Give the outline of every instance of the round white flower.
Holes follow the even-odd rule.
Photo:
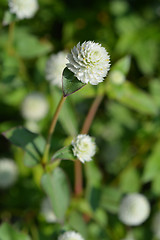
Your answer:
[[[3,158],[1,159],[0,160],[0,188],[7,188],[13,185],[17,179],[18,175],[18,170],[17,166],[13,160],[7,158]]]
[[[60,235],[58,238],[58,240],[84,240],[84,238],[82,238],[82,236],[80,234],[73,231],[67,231],[69,232],[65,232],[65,233]]]
[[[85,41],[81,46],[79,42],[71,51],[71,54],[68,54],[67,58],[69,62],[67,65],[68,69],[73,72],[77,79],[86,84],[89,83],[93,85],[96,85],[104,80],[109,70],[110,66],[110,58],[107,51],[106,51],[104,47],[101,46],[101,44],[93,42],[94,41]]]
[[[148,201],[146,197],[141,194],[137,193],[133,193],[127,195],[123,198],[119,208],[119,219],[125,224],[129,226],[136,226],[142,224],[148,217],[150,213],[150,206]]]
[[[152,230],[154,234],[157,239],[160,239],[160,211],[159,211],[154,215],[152,223]]]
[[[62,86],[62,74],[67,62],[67,53],[62,51],[56,54],[52,54],[48,60],[46,66],[46,79],[51,82],[51,84],[55,85],[61,88]]]
[[[76,156],[83,164],[86,160],[86,162],[91,161],[93,156],[95,155],[96,151],[96,145],[94,139],[89,136],[85,134],[81,134],[77,136],[75,140],[72,141],[73,150],[74,156]]]
[[[26,120],[25,126],[28,130],[35,133],[39,133],[40,130],[37,122],[28,120],[27,122]]]
[[[41,206],[41,212],[45,219],[48,223],[53,223],[57,221],[57,218],[53,212],[51,204],[50,199],[48,199],[47,197],[43,199]]]
[[[38,4],[37,0],[9,0],[9,4],[10,12],[16,14],[17,18],[20,19],[28,18],[32,18],[38,9]]]
[[[125,76],[122,72],[118,70],[113,70],[115,71],[111,71],[109,75],[111,81],[116,84],[118,85],[122,84],[125,80]]]
[[[36,121],[40,120],[45,117],[48,111],[48,104],[44,96],[45,95],[43,95],[39,93],[35,92],[26,96],[26,97],[23,102],[21,107],[21,111],[22,115],[25,119],[30,120]]]
[[[129,232],[124,239],[120,239],[123,240],[135,240],[135,238],[132,232]]]

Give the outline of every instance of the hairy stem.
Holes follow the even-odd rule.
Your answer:
[[[62,98],[61,98],[59,103],[57,107],[51,123],[48,133],[47,141],[46,144],[43,157],[42,160],[42,164],[44,167],[47,161],[48,161],[48,157],[50,148],[51,140],[52,135],[55,129],[56,124],[58,119],[59,114],[64,102],[65,102],[66,98],[67,97],[62,96]]]
[[[101,102],[102,102],[103,97],[104,96],[100,95],[96,97],[93,102],[85,119],[84,123],[82,127],[81,134],[87,134],[89,130],[95,116]],[[78,160],[76,161],[75,162],[75,195],[78,196],[82,194],[83,190],[83,186],[82,169],[82,163]]]

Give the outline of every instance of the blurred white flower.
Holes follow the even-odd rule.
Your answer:
[[[40,120],[45,117],[48,111],[48,104],[44,96],[40,93],[35,92],[26,96],[23,102],[21,107],[21,111],[22,115],[25,119],[30,120],[36,121]]]
[[[144,195],[137,193],[133,193],[127,195],[123,198],[119,208],[119,214],[118,212],[119,218],[119,219],[125,224],[129,226],[136,226],[142,224],[148,217],[150,213],[150,205],[147,199]]]
[[[105,48],[101,46],[101,44],[93,42],[94,41],[85,41],[81,46],[79,42],[71,51],[71,54],[68,54],[67,58],[69,62],[67,65],[68,69],[73,72],[77,79],[86,84],[89,83],[93,85],[96,85],[104,80],[109,70],[110,66],[110,58],[108,53],[105,49]]]
[[[18,175],[18,170],[17,166],[13,160],[7,158],[3,158],[1,159],[0,160],[0,188],[7,188],[11,186],[16,182]]]
[[[57,221],[57,218],[53,212],[51,204],[50,199],[48,199],[47,197],[43,199],[41,206],[41,213],[44,217],[47,222],[49,223],[53,223]]]
[[[93,156],[95,155],[96,151],[96,145],[94,139],[92,138],[88,135],[84,134],[81,134],[77,136],[72,142],[74,156],[76,156],[83,164],[86,160],[86,162],[91,161]]]
[[[27,122],[26,120],[25,127],[30,131],[36,133],[38,133],[40,130],[38,125],[37,122],[28,120]]]
[[[9,4],[10,12],[16,14],[17,18],[20,19],[28,18],[32,18],[38,9],[38,4],[37,0],[9,0]]]
[[[160,211],[158,211],[154,216],[152,222],[152,230],[154,234],[157,239],[160,239]]]
[[[110,72],[109,77],[112,82],[118,85],[122,84],[125,80],[125,76],[121,71],[117,70],[114,70]]]
[[[134,236],[132,232],[129,232],[124,239],[120,239],[123,240],[135,240]]]
[[[68,231],[62,234],[58,237],[58,240],[84,240],[84,238],[82,238],[82,236],[80,234],[73,231]]]
[[[67,53],[63,51],[61,51],[56,54],[52,54],[48,60],[46,66],[46,79],[51,82],[51,84],[55,85],[61,88],[62,86],[62,75],[63,71],[66,66],[67,60]]]

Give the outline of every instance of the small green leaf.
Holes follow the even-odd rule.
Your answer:
[[[87,226],[82,215],[81,213],[80,215],[80,213],[76,211],[72,211],[70,215],[68,220],[69,224],[71,227],[72,228],[78,232],[85,238],[87,237]]]
[[[71,144],[70,146],[69,146],[62,148],[55,153],[54,154],[52,157],[52,161],[56,160],[56,159],[71,160],[76,160],[76,158],[73,153]]]
[[[154,115],[157,114],[158,110],[157,106],[151,96],[145,92],[135,86],[129,82],[127,81],[126,80],[123,84],[119,85],[113,84],[115,83],[108,82],[106,90],[107,96],[111,98],[111,99],[115,99],[119,102],[141,113]]]
[[[117,188],[110,187],[106,187],[102,189],[102,192],[100,202],[101,207],[102,207],[112,213],[117,213],[119,206],[119,204],[122,194]]]
[[[43,175],[41,180],[42,186],[45,192],[49,198],[50,198],[53,210],[53,211],[59,220],[63,220],[65,216],[65,214],[68,208],[70,201],[70,192],[68,182],[66,176],[61,168],[57,168],[51,173],[47,173]]]
[[[25,128],[23,127],[19,127],[8,130],[2,134],[13,144],[23,149],[26,153],[24,158],[24,162],[26,166],[31,167],[37,164],[41,161],[41,159],[45,145],[45,141],[43,137],[35,133],[31,132]]]
[[[137,192],[139,191],[141,186],[140,179],[137,169],[133,168],[129,169],[123,173],[120,177],[120,188],[124,193]]]
[[[62,78],[63,84],[63,92],[64,96],[67,96],[77,91],[82,88],[82,87],[86,85],[87,84],[85,84],[78,80],[70,70],[66,67],[63,72]]]
[[[0,240],[30,240],[30,237],[23,233],[21,233],[19,232],[10,225],[7,223],[3,223],[0,227]]]

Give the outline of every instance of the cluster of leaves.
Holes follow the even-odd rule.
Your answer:
[[[160,39],[159,24],[159,1],[151,2],[146,1],[142,6],[139,1],[116,0],[112,1],[79,1],[39,0],[40,8],[34,19],[17,21],[13,30],[12,21],[9,26],[1,26],[0,51],[0,104],[1,118],[0,122],[1,142],[0,146],[1,156],[8,156],[14,159],[19,169],[19,180],[11,189],[1,190],[0,205],[0,220],[4,222],[0,227],[0,239],[6,240],[11,239],[19,240],[38,239],[48,240],[56,239],[62,230],[76,230],[87,240],[119,240],[125,237],[128,229],[118,219],[117,214],[120,201],[124,194],[132,192],[141,192],[147,196],[151,204],[151,215],[147,222],[141,226],[133,229],[136,239],[141,240],[146,239],[150,240],[153,236],[151,230],[152,215],[159,209],[160,183],[159,173],[160,169],[160,138],[159,134],[160,128],[160,94],[159,43]],[[99,149],[93,162],[88,163],[84,165],[84,193],[82,197],[75,198],[73,193],[74,185],[74,163],[70,161],[62,161],[58,168],[51,164],[45,174],[40,164],[45,144],[45,140],[52,115],[63,91],[51,85],[45,80],[45,65],[49,54],[65,49],[69,49],[79,42],[86,40],[94,40],[101,43],[110,52],[112,67],[106,80],[98,86],[87,85],[76,93],[68,97],[60,114],[58,123],[51,144],[51,150],[54,154],[53,158],[64,158],[60,156],[70,154],[69,149],[65,147],[65,151],[56,151],[69,145],[71,138],[78,134],[93,99],[98,95],[103,95],[103,101],[98,111],[90,130],[90,134],[96,137],[96,141]],[[21,103],[26,95],[35,90],[46,95],[50,108],[48,115],[38,123],[41,135],[33,133],[22,127],[15,126],[25,126],[25,121],[21,115]],[[40,211],[42,199],[46,196],[50,198],[53,211],[57,218],[56,223],[47,223]],[[126,79],[123,83],[118,85],[111,80],[111,73],[116,70],[120,71]],[[0,5],[3,10],[0,14],[1,23],[8,8],[6,1],[2,0]],[[20,148],[13,146],[3,137],[3,135]],[[69,94],[67,85],[65,95]]]

